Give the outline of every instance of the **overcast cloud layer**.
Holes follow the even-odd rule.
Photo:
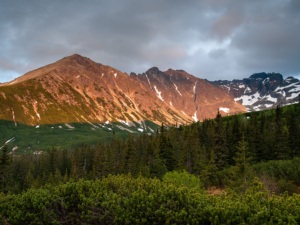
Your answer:
[[[195,76],[212,80],[225,79],[229,80],[245,78],[256,72],[277,72],[282,73],[284,77],[293,76],[300,78],[300,0],[153,0],[149,1],[141,0],[111,0],[107,1],[91,0],[84,1],[80,0],[69,1],[65,0],[0,0],[0,82],[9,81],[29,71],[53,62],[75,53],[91,58],[93,61],[108,65],[127,73],[133,72],[140,73],[144,72],[151,67],[156,66],[161,70],[174,69],[182,69]]]

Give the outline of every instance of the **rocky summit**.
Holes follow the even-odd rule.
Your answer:
[[[196,121],[215,117],[218,108],[223,115],[232,114],[246,111],[244,106],[234,100],[231,93],[217,87],[203,79],[197,78],[182,70],[170,70],[163,72],[154,67],[142,74],[133,74],[129,75],[109,66],[96,63],[85,57],[76,54],[30,72],[10,82],[0,84],[0,119],[14,121],[16,127],[18,123],[34,126],[44,124],[73,123],[101,123],[120,122],[127,126],[134,121],[151,121],[157,124],[165,123],[170,125],[190,123]]]
[[[234,98],[235,101],[240,103],[246,107],[247,111],[256,111],[270,109],[275,108],[277,105],[284,106],[293,104],[299,101],[300,88],[300,84],[299,80],[293,77],[288,77],[284,80],[282,75],[278,73],[256,73],[247,78],[240,80],[234,80],[230,81],[226,80],[210,81],[214,86],[224,91]]]

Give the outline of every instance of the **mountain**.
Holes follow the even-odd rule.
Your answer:
[[[160,71],[157,67],[153,67],[146,72],[138,75],[131,73],[131,77],[140,83],[150,92],[156,93],[157,97],[172,109],[176,109],[182,113],[195,121],[202,120],[206,118],[214,118],[218,109],[219,109],[223,115],[234,114],[240,112],[245,112],[245,108],[239,104],[235,103],[231,97],[223,91],[215,87],[205,80],[193,76],[182,70],[174,70],[170,69],[164,72]]]
[[[183,71],[169,70],[163,73],[156,68],[149,69],[146,73],[137,75],[133,74],[129,75],[111,67],[97,63],[85,57],[76,54],[30,72],[10,82],[0,85],[0,119],[14,121],[16,126],[20,123],[33,126],[44,124],[73,123],[92,123],[100,124],[116,122],[120,122],[126,127],[130,126],[131,121],[151,121],[157,124],[189,123],[206,118],[214,117],[218,108],[230,114],[245,112],[245,108],[233,100],[229,95],[202,79],[197,78]]]
[[[247,111],[257,111],[261,110],[270,109],[276,107],[278,104],[282,106],[293,104],[299,101],[300,88],[300,84],[299,80],[293,77],[289,77],[284,80],[282,75],[278,73],[256,73],[247,78],[240,80],[234,80],[230,81],[226,80],[208,81],[216,87],[226,92],[238,102],[245,106],[246,106]]]

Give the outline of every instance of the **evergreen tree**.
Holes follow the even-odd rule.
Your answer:
[[[281,115],[281,109],[279,105],[278,104],[276,110],[275,123],[275,127],[273,140],[274,144],[273,151],[273,155],[274,159],[278,160],[279,159],[287,159],[289,154],[290,153],[286,151],[288,147],[284,141],[283,138],[283,127]]]
[[[238,175],[242,177],[242,179],[240,183],[242,183],[243,191],[245,193],[247,186],[247,175],[249,175],[250,171],[250,164],[249,164],[251,159],[250,156],[248,149],[248,143],[244,141],[244,134],[242,138],[242,139],[238,144],[237,148],[238,150],[234,159],[236,163],[237,171]],[[238,184],[239,183],[239,179],[237,179]]]
[[[295,114],[292,110],[289,114],[288,127],[288,131],[289,137],[288,137],[290,152],[290,157],[293,157],[300,156],[300,142],[299,127],[299,123],[296,118]]]
[[[241,138],[241,133],[240,126],[241,126],[237,115],[236,114],[233,118],[231,133],[230,147],[229,150],[228,161],[229,165],[234,165],[234,158],[236,154],[237,150],[237,145],[239,141]]]
[[[126,172],[130,172],[133,176],[136,176],[138,172],[137,167],[136,154],[136,150],[133,144],[132,139],[130,134],[129,132],[128,137],[126,142],[125,153],[125,157],[124,168],[123,170],[126,174]]]
[[[160,158],[166,166],[166,169],[167,167],[168,171],[172,171],[175,168],[176,164],[174,157],[173,145],[172,144],[169,137],[166,136],[165,129],[162,123],[158,140],[158,153]]]
[[[8,169],[10,162],[10,158],[7,152],[8,150],[8,145],[6,144],[6,140],[4,140],[4,144],[3,144],[1,149],[2,151],[2,153],[0,157],[0,187],[2,191],[5,191],[7,182],[8,182]]]
[[[222,117],[219,110],[218,111],[217,115],[215,119],[216,123],[214,131],[213,147],[214,153],[216,157],[216,163],[217,167],[219,170],[223,169],[226,164],[226,160],[228,156],[228,151],[226,145],[226,141],[224,135]]]

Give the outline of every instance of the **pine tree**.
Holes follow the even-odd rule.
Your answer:
[[[64,147],[62,152],[62,156],[61,161],[60,171],[63,177],[65,174],[66,171],[69,175],[70,171],[70,163],[68,155],[68,152],[66,148]]]
[[[125,159],[123,171],[126,173],[129,172],[134,176],[136,176],[138,172],[136,163],[136,150],[133,144],[131,136],[129,132],[128,137],[126,142],[125,153]]]
[[[292,110],[289,114],[288,127],[288,131],[289,137],[288,137],[290,151],[290,155],[291,159],[293,157],[300,156],[300,141],[299,128],[299,124],[293,111]]]
[[[236,154],[237,150],[237,144],[241,138],[241,133],[240,126],[241,126],[237,115],[236,114],[233,118],[231,133],[230,148],[229,147],[228,161],[229,165],[234,165],[234,158]]]
[[[247,186],[247,176],[250,172],[250,167],[249,163],[251,159],[249,155],[248,147],[248,143],[244,141],[244,136],[243,134],[242,139],[238,144],[237,148],[238,150],[234,159],[236,163],[237,171],[238,175],[242,177],[242,181],[241,181],[243,188],[243,192],[245,193]],[[237,181],[238,182],[239,182],[238,178]]]
[[[6,190],[6,184],[8,181],[8,169],[10,162],[10,158],[7,152],[8,150],[8,145],[6,144],[6,140],[4,140],[4,144],[2,146],[2,153],[0,157],[0,187],[3,192],[5,188]]]
[[[219,170],[221,170],[226,164],[226,160],[228,156],[228,151],[226,145],[226,141],[224,137],[223,126],[221,116],[219,109],[216,117],[215,120],[217,124],[216,125],[214,129],[214,133],[213,146],[214,153],[216,157],[216,164]]]
[[[287,148],[285,141],[283,139],[283,129],[281,113],[281,109],[279,105],[277,105],[276,112],[275,121],[274,140],[273,138],[274,144],[273,151],[274,159],[278,160],[279,159],[287,159],[289,155],[289,152],[286,152]]]
[[[159,156],[162,161],[166,166],[169,172],[170,171],[174,170],[175,166],[176,166],[176,162],[174,158],[174,155],[173,146],[171,142],[169,137],[166,136],[165,130],[163,125],[162,123],[158,140],[158,152]]]

